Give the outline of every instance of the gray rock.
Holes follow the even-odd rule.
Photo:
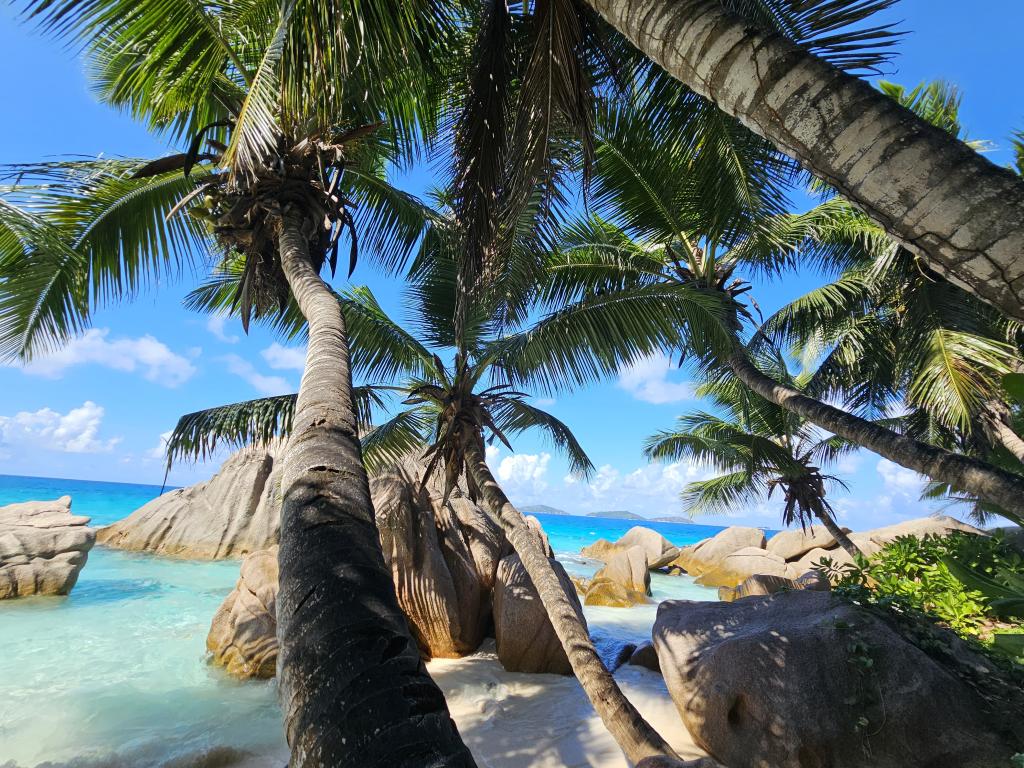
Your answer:
[[[649,569],[664,568],[678,557],[680,550],[663,536],[654,530],[641,526],[634,526],[615,542],[610,542],[605,539],[599,539],[581,550],[581,554],[588,558],[606,562],[618,552],[634,547],[640,547],[646,555]]]
[[[168,492],[148,503],[126,518],[100,530],[97,537],[100,544],[127,550],[144,551],[168,556],[207,560],[237,557],[272,546],[279,541],[281,503],[280,468],[283,446],[276,446],[269,449],[246,449],[233,454],[209,481]]]
[[[795,575],[784,559],[765,550],[754,547],[746,547],[730,553],[705,569],[696,579],[696,583],[710,587],[735,587],[749,577],[755,575],[761,575],[788,578]]]
[[[278,546],[250,554],[242,560],[239,579],[234,589],[219,608],[213,619],[206,643],[214,663],[226,668],[228,673],[238,678],[270,678],[275,675],[278,650],[276,631],[276,599],[278,591]]]
[[[443,489],[433,484],[423,487],[421,465],[406,463],[371,479],[371,490],[384,558],[391,569],[396,593],[422,652],[429,657],[457,658],[476,651],[483,639],[491,619],[491,600],[499,561],[507,549],[507,543],[501,530],[477,506],[464,497],[456,495],[443,505]]]
[[[39,595],[66,595],[72,590],[95,542],[96,532],[88,526],[90,518],[71,514],[71,497],[65,496],[53,501],[36,501],[12,504],[0,508],[0,599]]]
[[[788,561],[795,560],[815,548],[821,548],[828,549],[836,546],[836,540],[823,526],[813,525],[803,529],[797,529],[780,531],[767,540],[766,550],[777,555]],[[850,529],[844,529],[848,534]]]
[[[998,669],[949,632],[935,630],[924,652],[878,615],[824,592],[789,591],[727,603],[668,601],[661,605],[652,635],[667,687],[685,724],[698,745],[730,768],[806,768],[813,766],[835,768],[935,768],[942,766],[985,768],[1009,764],[1010,757],[1024,746],[1024,721],[1020,692],[1010,683],[998,689],[1003,694],[985,699],[975,685],[1000,678]]]
[[[515,672],[571,674],[571,666],[537,593],[518,555],[513,554],[503,559],[499,565],[493,603],[496,646],[499,659],[506,670]],[[574,605],[581,621],[586,626],[579,600],[568,576],[558,560],[550,559]]]
[[[644,642],[636,648],[627,663],[636,666],[640,666],[659,673],[661,672],[656,650],[651,642]]]
[[[764,549],[766,541],[763,531],[756,528],[733,526],[727,528],[710,538],[693,545],[682,548],[679,555],[672,564],[680,567],[693,576],[699,576],[715,567],[727,556],[739,550],[747,548]]]

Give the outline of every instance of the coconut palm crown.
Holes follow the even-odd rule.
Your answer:
[[[823,473],[823,469],[858,446],[826,433],[794,414],[754,394],[732,377],[721,377],[698,387],[696,395],[709,398],[718,413],[699,411],[680,416],[674,428],[653,434],[645,443],[644,452],[648,458],[661,461],[691,460],[715,468],[721,475],[688,483],[681,493],[684,508],[692,514],[727,513],[754,503],[773,500],[776,490],[782,495],[782,524],[787,527],[797,524],[804,528],[819,520],[851,555],[861,554],[836,525],[834,511],[826,496],[830,486],[846,487],[836,476]],[[802,390],[810,379],[809,375],[791,376],[781,356],[759,360],[759,367],[777,380]]]

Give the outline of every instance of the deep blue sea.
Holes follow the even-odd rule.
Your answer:
[[[206,663],[205,639],[213,615],[238,578],[238,561],[200,562],[178,560],[95,547],[71,595],[65,598],[28,598],[0,602],[0,768],[26,768],[46,763],[46,768],[122,768],[145,766],[235,765],[222,750],[238,750],[252,756],[245,766],[281,768],[284,743],[274,681],[236,682]],[[107,525],[127,515],[160,493],[160,486],[0,475],[0,505],[71,495],[73,513],[90,516],[94,525]],[[585,517],[538,515],[560,559],[571,573],[591,575],[595,565],[579,558],[580,548],[600,538],[616,539],[637,522]],[[656,605],[628,609],[586,608],[587,618],[596,639],[606,642],[649,638]],[[712,599],[713,592],[694,585],[689,578],[653,575],[654,600],[673,598]],[[720,531],[717,527],[646,522],[678,546],[694,542]],[[196,756],[213,752],[207,764]]]

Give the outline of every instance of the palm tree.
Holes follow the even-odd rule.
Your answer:
[[[352,202],[365,202],[364,223],[390,225],[390,231],[370,234],[409,243],[420,235],[398,226],[412,201],[384,190],[382,165],[389,157],[373,146],[404,152],[410,136],[431,126],[430,108],[412,95],[434,76],[436,50],[452,20],[432,1],[397,3],[375,0],[343,3],[257,0],[202,2],[60,0],[29,4],[42,25],[84,43],[94,80],[103,100],[126,109],[175,140],[188,142],[185,152],[150,162],[62,163],[23,171],[43,177],[35,188],[24,189],[20,178],[12,194],[43,225],[6,239],[0,319],[4,351],[23,354],[65,339],[87,322],[92,303],[131,294],[147,279],[186,260],[194,245],[212,245],[243,270],[233,304],[247,326],[250,316],[293,304],[309,327],[307,361],[292,419],[292,436],[284,465],[278,610],[280,691],[293,767],[348,764],[472,766],[473,760],[459,736],[440,691],[427,674],[395,595],[379,546],[360,447],[344,315],[320,271],[336,265],[342,232],[349,234],[353,267],[357,226]],[[66,237],[64,247],[47,249],[55,234]]]
[[[688,459],[712,465],[721,475],[687,484],[681,495],[684,505],[691,514],[730,512],[741,504],[770,499],[777,489],[783,496],[783,526],[799,523],[804,528],[817,519],[852,558],[864,555],[837,524],[826,494],[829,485],[844,485],[835,477],[823,473],[821,468],[858,447],[833,436],[827,435],[794,414],[751,393],[735,379],[723,377],[698,387],[696,395],[709,398],[725,416],[701,411],[680,416],[674,429],[658,432],[646,441],[644,451],[648,458],[661,461]],[[760,360],[760,367],[776,379],[796,389],[803,389],[810,376],[791,377],[781,356]]]
[[[486,439],[501,441],[511,450],[508,437],[529,430],[542,430],[568,458],[571,471],[587,476],[594,467],[571,431],[562,421],[529,403],[526,395],[508,385],[509,368],[503,353],[508,346],[542,356],[562,349],[566,333],[560,328],[514,330],[510,308],[519,307],[520,327],[527,321],[532,272],[514,272],[526,258],[490,261],[492,266],[503,262],[513,270],[497,279],[502,290],[477,294],[472,303],[458,298],[468,283],[461,272],[463,233],[437,216],[410,274],[406,305],[411,311],[402,325],[389,318],[368,288],[354,288],[337,297],[353,339],[353,369],[357,375],[380,383],[359,390],[367,407],[386,392],[402,392],[405,408],[364,433],[363,455],[370,470],[394,464],[414,450],[428,458],[425,478],[435,472],[444,473],[446,495],[464,478],[470,495],[500,524],[536,588],[576,676],[600,716],[631,762],[653,755],[673,755],[672,749],[626,699],[600,658],[577,611],[535,532],[510,502],[486,463]],[[292,432],[290,396],[219,407],[183,417],[167,442],[168,459],[206,456],[219,442],[242,446]],[[196,292],[194,306],[210,310],[221,308],[230,294],[226,281],[215,281]],[[286,329],[292,336],[302,335],[302,318],[293,314]],[[524,226],[516,243],[533,240],[533,232]],[[451,356],[448,364],[431,347]],[[415,328],[423,343],[403,326]]]
[[[893,29],[870,18],[896,0],[859,0],[850,3],[738,0],[586,0],[588,4],[664,71],[782,150],[817,177],[831,184],[894,238],[919,255],[931,269],[1014,318],[1024,319],[1024,223],[1024,182],[1007,169],[1000,168],[845,70],[877,67],[878,59],[852,54],[844,45],[872,39],[893,43]],[[780,19],[797,34],[777,34]],[[839,29],[843,42],[836,44],[833,31]]]
[[[676,338],[667,348],[695,355],[707,365],[726,367],[755,394],[826,430],[939,482],[970,492],[1003,508],[1011,518],[1022,518],[1023,479],[984,462],[930,445],[832,406],[768,376],[754,365],[739,333],[751,315],[738,300],[750,287],[733,275],[742,265],[772,273],[795,263],[798,258],[827,265],[849,261],[851,252],[864,247],[864,239],[844,237],[848,208],[838,199],[800,215],[757,215],[765,207],[755,199],[737,210],[732,227],[707,237],[705,226],[713,210],[722,219],[721,203],[729,198],[720,196],[714,206],[694,195],[687,153],[660,142],[657,133],[646,125],[642,110],[625,108],[605,122],[597,153],[594,201],[616,214],[623,227],[593,216],[570,229],[561,250],[552,255],[546,301],[567,314],[600,304],[629,315],[634,339],[645,336],[645,323],[662,322],[648,301],[652,291],[661,293],[664,308],[684,299],[672,299],[672,291],[686,289],[685,301],[691,302],[694,290],[719,298],[727,316],[678,327]],[[661,333],[660,328],[645,337],[651,339]],[[604,370],[614,371],[613,361]]]

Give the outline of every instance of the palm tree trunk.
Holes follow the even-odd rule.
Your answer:
[[[677,757],[671,747],[644,719],[622,692],[611,674],[604,665],[588,635],[536,535],[508,499],[488,468],[483,452],[475,443],[466,449],[466,468],[481,493],[485,507],[500,523],[535,587],[576,676],[602,721],[632,764],[650,756]]]
[[[1009,413],[1009,409],[1003,404],[996,401],[987,402],[981,414],[981,419],[987,432],[994,441],[1006,449],[1020,461],[1024,464],[1024,441],[1007,422],[1004,416]]]
[[[1000,507],[1005,516],[1024,525],[1024,477],[1013,474],[976,459],[951,452],[897,433],[808,396],[793,388],[781,384],[763,373],[751,363],[745,351],[741,348],[732,353],[726,362],[737,378],[758,395],[838,436],[864,447],[904,467],[911,469],[936,481],[948,483],[955,488],[966,491]]]
[[[294,296],[308,324],[308,351],[284,467],[280,554],[280,588],[277,605],[279,646],[278,681],[291,757],[290,768],[337,768],[341,766],[474,768],[474,761],[461,739],[440,690],[427,673],[394,592],[391,576],[382,557],[366,473],[362,463],[352,392],[347,333],[339,305],[333,293],[313,269],[308,250],[309,219],[289,205],[282,217],[279,246],[283,269]]]
[[[767,33],[725,9],[721,0],[587,0],[605,19],[671,75],[765,138],[831,185],[946,278],[1017,319],[1024,319],[1024,182],[1009,170],[1000,168],[939,128],[933,127],[862,80],[842,72],[777,34]]]
[[[853,543],[845,532],[835,521],[831,515],[823,511],[818,516],[818,518],[825,528],[833,537],[841,548],[845,550],[850,556],[856,559],[864,556],[864,554],[857,545]]]

